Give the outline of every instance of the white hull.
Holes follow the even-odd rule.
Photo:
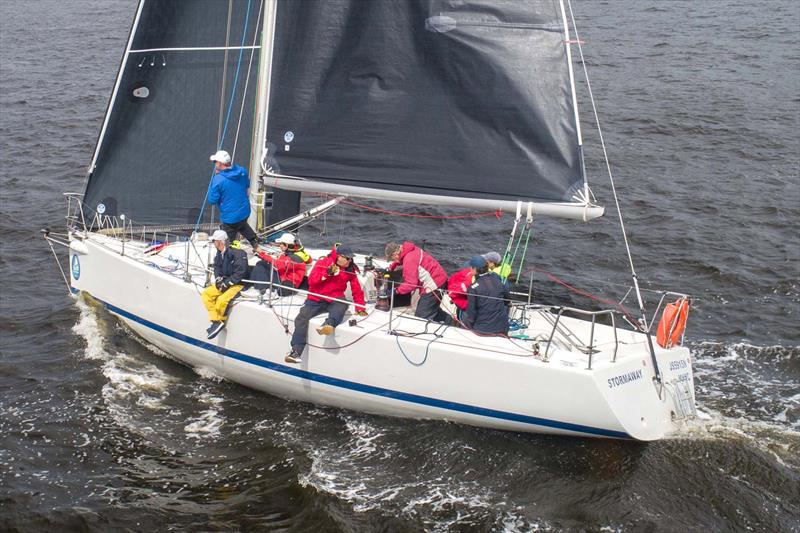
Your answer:
[[[190,366],[207,368],[224,378],[273,395],[382,415],[443,420],[504,430],[646,440],[660,439],[675,429],[673,412],[680,412],[674,400],[677,383],[687,385],[689,402],[694,402],[690,351],[681,347],[665,350],[655,347],[665,386],[656,385],[645,335],[617,328],[619,344],[615,363],[613,327],[595,326],[596,352],[589,371],[589,356],[554,339],[547,362],[532,353],[530,341],[480,337],[461,329],[447,327],[440,339],[428,334],[410,337],[389,334],[390,313],[375,311],[357,325],[340,324],[334,336],[322,337],[315,332],[325,315],[311,320],[308,349],[300,366],[283,362],[290,342],[282,322],[293,319],[302,304],[302,296],[277,300],[272,308],[255,300],[242,299],[233,308],[226,329],[213,341],[206,340],[207,315],[199,296],[200,287],[162,269],[184,260],[185,244],[172,245],[153,258],[143,258],[135,243],[126,243],[126,255],[121,255],[121,241],[91,233],[87,239],[71,241],[70,258],[73,291],[86,291],[143,338]],[[437,325],[393,312],[391,329],[407,332],[433,331]],[[541,312],[534,312],[527,332],[531,337],[553,329]],[[573,332],[588,339],[589,323],[567,317],[561,319]],[[208,253],[203,247],[195,257],[199,267]]]

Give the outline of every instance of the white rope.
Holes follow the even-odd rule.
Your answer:
[[[234,141],[234,145],[231,154],[231,159],[235,160],[236,151],[245,104],[248,91],[249,82],[253,60],[254,54],[256,48],[255,43],[258,37],[260,24],[262,13],[263,2],[259,2],[259,10],[254,32],[253,42],[254,46],[250,48],[250,56],[240,109]]]
[[[644,312],[644,305],[638,282],[638,278],[636,274],[629,243],[617,194],[613,174],[611,168],[597,110],[583,52],[581,40],[577,28],[571,3],[571,0],[567,0],[572,24],[575,35],[575,42],[577,43],[593,112],[605,161],[621,229],[632,275],[638,301],[640,309]]]

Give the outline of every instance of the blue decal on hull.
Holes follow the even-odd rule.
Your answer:
[[[80,260],[77,254],[72,256],[71,265],[71,272],[73,277],[76,281],[79,280],[81,272]]]
[[[111,304],[99,300],[109,311],[143,325],[153,330],[191,345],[196,346],[223,356],[270,370],[324,384],[364,393],[468,414],[550,428],[620,439],[634,439],[630,435],[624,432],[534,417],[526,415],[496,410],[391,390],[314,373],[296,368],[267,361],[220,347],[176,332],[132,314]]]

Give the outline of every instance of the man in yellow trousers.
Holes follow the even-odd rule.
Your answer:
[[[232,299],[236,297],[243,288],[241,282],[247,275],[248,264],[246,252],[240,249],[229,247],[227,233],[222,230],[217,230],[213,233],[211,241],[217,250],[213,263],[215,280],[212,284],[205,288],[201,295],[204,304],[207,310],[211,324],[207,329],[208,339],[213,339],[224,329],[228,307]]]

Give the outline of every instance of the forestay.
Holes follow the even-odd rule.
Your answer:
[[[277,162],[267,183],[287,188],[461,205],[516,209],[517,201],[536,201],[538,212],[590,219],[603,211],[588,204],[567,42],[568,35],[560,2],[552,0],[466,0],[460,3],[443,0],[380,1],[327,0],[277,3],[267,138],[278,147],[269,160]]]
[[[89,208],[107,215],[125,214],[128,218],[144,224],[195,224],[204,200],[212,168],[208,158],[220,145],[231,152],[236,144],[235,160],[245,167],[249,165],[255,97],[262,2],[258,0],[141,0],[87,180],[84,202]],[[210,221],[210,210],[205,210],[204,221]]]

